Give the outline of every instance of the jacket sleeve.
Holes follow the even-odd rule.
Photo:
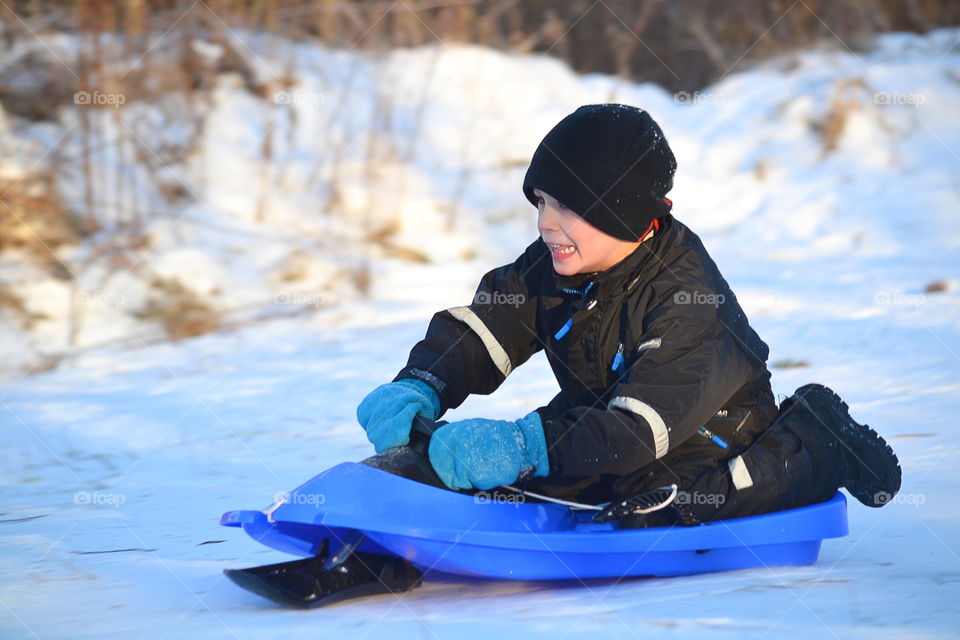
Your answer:
[[[555,418],[542,413],[552,474],[567,476],[586,476],[605,473],[625,475],[662,457],[696,433],[753,374],[752,361],[732,332],[720,321],[717,304],[702,304],[704,300],[716,300],[714,293],[677,287],[643,318],[643,334],[627,361],[628,369],[614,387],[606,408],[573,407]],[[685,296],[696,304],[677,303]]]
[[[514,368],[524,363],[543,346],[537,335],[537,293],[546,268],[552,268],[546,246],[538,239],[512,264],[493,269],[483,277],[470,304],[441,311],[434,315],[424,338],[413,347],[406,365],[395,378],[417,378],[432,386],[441,398],[442,412],[459,406],[471,394],[489,394],[498,388]]]

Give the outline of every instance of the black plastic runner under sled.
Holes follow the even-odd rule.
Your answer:
[[[339,565],[329,569],[324,569],[328,546],[326,542],[318,556],[293,561],[244,569],[228,569],[223,572],[239,586],[287,607],[314,608],[350,599],[387,593],[400,593],[419,587],[424,577],[415,566],[401,558],[366,552],[354,551]]]

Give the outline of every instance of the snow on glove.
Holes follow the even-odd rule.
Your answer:
[[[469,489],[474,488],[484,490],[515,482],[523,471],[532,470],[534,476],[543,477],[548,474],[549,466],[544,432],[539,414],[533,412],[515,422],[483,419],[471,419],[450,423],[437,430],[432,436],[428,452],[432,466],[444,484],[453,489]]]
[[[379,386],[363,399],[357,409],[357,419],[365,430],[369,440],[379,454],[387,449],[408,444],[410,431],[416,414],[435,421],[439,416],[441,411],[440,400],[433,388],[420,380],[412,379],[402,379],[397,381]]]

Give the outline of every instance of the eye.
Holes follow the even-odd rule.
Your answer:
[[[555,208],[562,210],[567,210],[568,208],[567,206],[562,203],[561,204],[558,200],[557,205],[557,207]]]

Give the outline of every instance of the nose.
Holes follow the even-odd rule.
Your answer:
[[[555,209],[544,203],[538,208],[538,228],[542,234],[545,231],[557,231],[559,228],[559,214]]]

